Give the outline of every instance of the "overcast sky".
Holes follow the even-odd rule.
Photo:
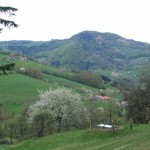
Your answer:
[[[0,0],[1,6],[10,6],[15,7],[19,9],[15,17],[11,17],[6,14],[0,16],[2,18],[13,20],[20,26],[16,29],[15,28],[7,29],[5,27],[3,31],[0,35],[0,41],[9,40],[24,40],[43,41],[47,41],[53,39],[62,39],[69,38],[73,35],[85,30],[95,31],[102,32],[109,32],[118,34],[123,37],[140,41],[150,43],[150,0]]]

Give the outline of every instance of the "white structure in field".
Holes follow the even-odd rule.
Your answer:
[[[112,127],[112,125],[102,124],[97,125],[98,128],[102,128],[111,129]]]

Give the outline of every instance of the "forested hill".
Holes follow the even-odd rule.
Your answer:
[[[141,67],[142,65],[150,63],[150,44],[142,42],[126,39],[116,34],[110,33],[104,33],[93,31],[84,31],[74,35],[68,39],[61,40],[41,41],[36,42],[30,41],[10,41],[0,42],[0,51],[10,51],[22,53],[29,56],[34,58],[48,63],[54,66],[58,67],[73,68],[86,70],[109,69],[123,69],[128,68],[132,69]]]

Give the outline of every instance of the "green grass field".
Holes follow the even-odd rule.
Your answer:
[[[55,88],[56,86],[56,85],[46,82],[32,78],[20,74],[16,74],[15,73],[11,74],[7,75],[9,76],[2,75],[0,78],[0,87],[1,85],[0,92],[0,108],[5,110],[9,112],[19,112],[25,104],[30,103],[33,101],[37,100],[38,90],[45,90],[51,87]]]
[[[43,64],[29,60],[25,61],[15,60],[11,62],[14,62],[16,65],[16,67],[22,67],[34,69],[40,70],[41,72],[46,71],[50,73],[51,74],[61,74],[63,76],[67,75],[65,74],[69,75],[73,75],[74,74],[68,71],[62,71],[58,68],[52,67],[53,66]]]
[[[13,112],[17,113],[21,112],[24,107],[38,99],[38,89],[41,90],[45,90],[49,88],[56,88],[64,86],[72,89],[75,91],[79,90],[82,87],[96,91],[99,89],[94,88],[75,82],[59,77],[42,73],[42,79],[44,80],[39,80],[21,74],[13,73],[14,74],[9,73],[8,77],[4,75],[0,76],[0,87],[1,85],[0,92],[0,109],[3,110],[7,112]],[[30,60],[24,61],[19,60],[15,59],[17,60],[10,60],[9,64],[10,63],[14,62],[18,68],[22,67],[40,70],[41,72],[43,71],[47,71],[53,74],[57,73],[60,74],[60,73],[66,75],[64,74],[72,75],[72,73],[70,72],[65,71],[61,72],[59,68],[56,68],[42,64]],[[2,65],[7,63],[2,60],[7,57],[7,55],[4,55],[0,54],[0,64]]]
[[[82,87],[96,91],[98,91],[98,89],[97,89],[80,84],[72,81],[57,77],[50,75],[43,74],[43,79],[47,78],[47,81],[42,80],[38,80],[34,78],[33,78],[20,74],[12,73],[14,74],[9,74],[8,76],[2,75],[0,78],[0,86],[1,84],[0,93],[0,109],[4,110],[8,112],[13,112],[17,113],[22,111],[21,110],[28,104],[32,104],[31,103],[38,99],[38,89],[41,90],[45,90],[50,88],[54,89],[60,87],[65,86],[65,87],[73,89],[75,91],[79,90]]]
[[[103,130],[95,129],[91,131],[85,130],[78,131],[74,131],[58,134],[56,134],[49,136],[41,138],[36,138],[19,143],[16,144],[11,146],[6,147],[2,147],[3,150],[149,150],[150,148],[150,141],[149,143],[150,137],[150,127],[149,123],[148,125],[134,125],[132,131],[128,125],[124,129],[116,131],[113,135],[112,132]]]

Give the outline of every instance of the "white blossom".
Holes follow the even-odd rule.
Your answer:
[[[31,123],[33,119],[37,114],[46,112],[47,113],[51,115],[54,120],[56,120],[57,117],[61,117],[62,118],[62,122],[65,121],[81,121],[81,117],[80,116],[83,112],[87,119],[88,117],[88,113],[81,101],[81,97],[79,94],[75,93],[70,89],[64,88],[60,88],[55,90],[50,89],[45,91],[39,91],[39,100],[35,102],[36,103],[30,106],[28,112],[29,120]]]

